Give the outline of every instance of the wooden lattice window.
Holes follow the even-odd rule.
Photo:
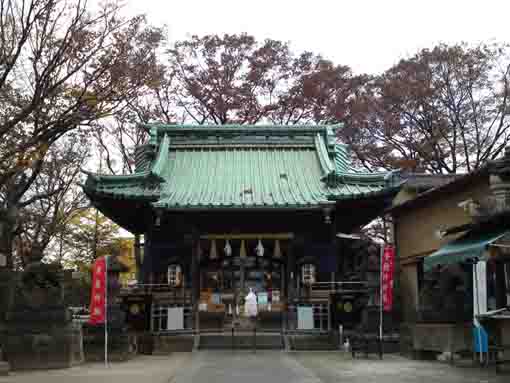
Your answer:
[[[182,271],[181,266],[176,264],[173,264],[168,266],[167,276],[168,280],[168,284],[173,287],[179,287],[181,283],[182,279]]]
[[[310,264],[308,263],[301,266],[302,282],[305,285],[310,285],[316,282],[316,268],[314,264]]]

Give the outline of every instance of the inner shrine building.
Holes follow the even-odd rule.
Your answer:
[[[339,233],[352,233],[378,216],[389,206],[401,183],[397,172],[373,173],[359,170],[352,166],[347,146],[338,142],[336,131],[340,125],[258,126],[206,126],[150,124],[139,127],[148,131],[148,141],[136,149],[136,171],[129,175],[89,174],[83,189],[92,202],[102,213],[133,234],[138,238],[143,235],[143,249],[135,248],[139,270],[137,283],[152,294],[152,327],[154,331],[168,329],[168,322],[157,321],[159,307],[180,307],[183,311],[183,322],[176,327],[191,328],[207,327],[215,317],[224,321],[242,315],[242,299],[251,288],[258,295],[260,315],[276,316],[314,298],[312,286],[343,280],[352,268],[352,257],[349,240],[342,239]]]

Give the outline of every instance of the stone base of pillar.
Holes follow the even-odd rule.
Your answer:
[[[108,340],[108,361],[112,362],[125,361],[130,359],[136,355],[138,346],[136,334],[130,334],[123,328],[110,328],[109,325]],[[85,360],[88,362],[95,362],[104,361],[105,357],[105,342],[104,325],[99,325],[95,326],[89,325],[85,325],[83,330],[84,334],[84,350]]]
[[[62,325],[47,323],[47,326],[20,326],[9,324],[5,338],[5,352],[11,368],[13,370],[50,369],[67,368],[82,363],[84,360],[83,356],[81,328],[77,327],[72,324]]]
[[[0,362],[0,376],[7,376],[9,373],[10,368],[9,363],[1,361]]]

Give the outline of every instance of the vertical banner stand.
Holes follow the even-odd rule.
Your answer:
[[[379,335],[381,358],[382,356],[383,334],[383,260],[385,247],[384,242],[381,246],[380,251],[380,287],[379,292],[380,296],[379,303]]]
[[[473,322],[475,334],[475,339],[474,349],[475,353],[478,352],[480,364],[488,363],[488,346],[487,333],[481,324],[478,319],[478,315],[487,313],[487,301],[486,288],[487,284],[486,277],[486,263],[483,261],[477,261],[473,263],[473,296],[474,300],[473,309]]]
[[[105,254],[105,294],[104,292],[105,296],[104,303],[105,301],[104,314],[105,312],[104,319],[104,332],[105,342],[104,357],[105,367],[108,367],[108,319],[107,315],[108,295],[108,258]]]

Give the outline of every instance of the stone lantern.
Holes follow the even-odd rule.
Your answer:
[[[16,286],[10,297],[6,317],[6,326],[5,349],[12,369],[41,369],[70,367],[83,361],[83,354],[81,346],[81,330],[73,326],[71,313],[64,305],[63,298],[60,266],[42,263],[43,254],[41,249],[36,245],[32,245],[27,265],[16,282]]]
[[[506,147],[503,158],[489,162],[488,167],[490,175],[489,179],[490,185],[490,189],[493,195],[493,214],[510,208],[510,147]]]

